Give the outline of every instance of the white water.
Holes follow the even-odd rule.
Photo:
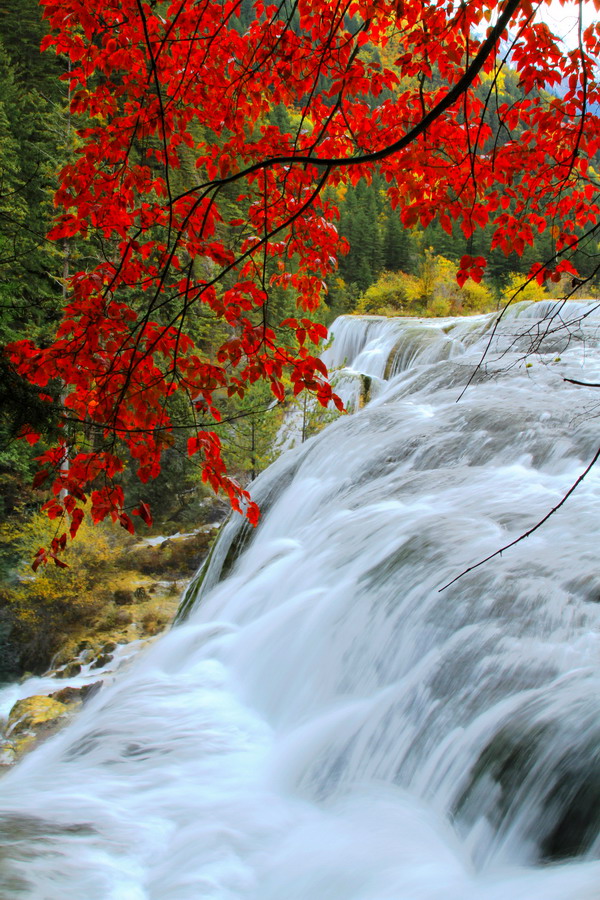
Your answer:
[[[264,517],[241,556],[233,552],[249,534],[235,519],[225,529],[204,581],[201,600],[189,618],[153,646],[125,675],[92,699],[74,724],[29,756],[0,782],[0,897],[43,900],[587,900],[600,897],[598,802],[600,798],[600,572],[596,534],[600,512],[600,473],[593,470],[567,504],[529,539],[439,593],[440,586],[532,525],[555,505],[596,451],[598,393],[562,382],[563,375],[600,382],[599,315],[590,312],[584,327],[549,335],[546,354],[524,361],[522,331],[538,336],[540,307],[519,306],[506,322],[485,366],[460,402],[456,402],[489,336],[490,319],[377,323],[365,341],[364,322],[344,320],[335,326],[337,361],[374,378],[396,373],[367,406],[280,459],[255,485]],[[572,304],[560,310],[563,319],[589,309]],[[377,343],[396,351],[382,365]],[[411,328],[409,350],[402,336]]]
[[[116,673],[123,665],[127,665],[130,661],[144,646],[144,641],[138,640],[117,646],[111,654],[109,662],[100,667],[92,667],[95,660],[92,655],[90,662],[81,662],[81,670],[78,674],[58,679],[52,675],[47,675],[27,677],[24,681],[8,683],[0,686],[0,725],[4,725],[14,704],[24,698],[35,696],[47,696],[68,687],[79,689],[100,681],[105,682],[113,679]]]

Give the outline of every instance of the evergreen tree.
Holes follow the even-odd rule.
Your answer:
[[[292,122],[287,107],[283,104],[278,104],[273,107],[269,114],[269,120],[271,124],[279,128],[280,132],[283,134],[288,134],[292,133]]]
[[[383,261],[383,250],[378,207],[377,189],[374,184],[370,185],[360,182],[356,189],[349,191],[341,207],[339,231],[342,236],[346,238],[350,246],[350,253],[340,261],[340,272],[346,283],[357,285],[361,292],[366,290],[377,278],[381,270]]]
[[[5,50],[11,58],[16,80],[28,90],[38,92],[40,97],[50,102],[59,102],[64,88],[57,79],[61,72],[61,63],[54,53],[40,53],[40,43],[48,31],[48,27],[42,16],[42,11],[38,0],[0,0],[0,32]],[[27,128],[27,122],[22,124]]]
[[[51,331],[58,314],[61,297],[59,251],[44,239],[52,213],[51,197],[55,186],[55,173],[61,163],[66,161],[57,122],[62,112],[60,103],[65,87],[56,77],[61,68],[54,54],[42,54],[38,47],[47,29],[41,18],[41,10],[36,0],[22,0],[17,4],[0,0],[0,205],[0,346],[25,336],[40,340]],[[43,433],[52,433],[53,420],[47,403],[40,402],[39,393],[17,375],[0,351],[0,494],[4,499],[4,514],[10,513],[13,503],[11,497],[20,496],[19,473],[29,479],[32,453],[28,443],[11,441],[24,422],[35,423]],[[54,393],[51,385],[47,392]]]
[[[385,224],[383,243],[383,258],[384,268],[391,271],[402,271],[412,273],[412,264],[409,232],[403,226],[397,213],[390,209]]]
[[[61,113],[55,85],[55,72],[49,73],[41,65],[39,71],[47,79],[35,83],[30,73],[17,63],[3,42],[13,34],[9,28],[0,45],[0,94],[6,119],[1,127],[3,143],[14,160],[12,196],[18,195],[18,203],[22,211],[18,224],[18,237],[15,232],[15,222],[4,216],[0,222],[0,231],[3,235],[12,234],[14,238],[14,252],[11,268],[11,277],[19,281],[19,297],[28,306],[28,327],[42,324],[46,315],[52,316],[52,309],[47,313],[43,312],[44,303],[50,301],[51,309],[62,292],[52,274],[60,270],[53,258],[58,251],[44,240],[52,212],[51,197],[55,187],[56,170],[66,161],[63,136],[57,120]],[[13,11],[10,16],[2,19],[3,27],[17,17]],[[19,41],[12,42],[13,53],[19,52]],[[23,6],[27,12],[29,1]],[[41,11],[35,6],[38,17]]]

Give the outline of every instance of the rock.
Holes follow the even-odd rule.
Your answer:
[[[76,649],[77,654],[81,654],[84,651],[90,650],[92,646],[91,642],[86,639],[79,642]]]
[[[77,704],[68,705],[51,697],[36,695],[16,701],[10,712],[4,738],[0,745],[0,766],[6,768],[17,762],[23,755],[60,730],[70,717],[69,713]]]
[[[108,654],[112,653],[116,650],[117,646],[116,642],[112,641],[109,641],[102,646],[101,652],[104,654]]]
[[[93,697],[101,689],[103,685],[103,681],[98,681],[85,685],[81,689],[81,698],[83,702],[85,702]]]
[[[49,697],[54,700],[66,705],[71,704],[80,700],[81,689],[79,688],[69,686],[50,694]]]
[[[77,675],[81,672],[81,664],[77,662],[72,662],[67,664],[64,668],[56,672],[55,675],[56,678],[69,678],[73,677]]]
[[[114,598],[115,605],[120,606],[129,605],[134,602],[134,596],[132,591],[128,589],[118,589],[114,591],[113,599]]]
[[[141,602],[147,599],[147,594],[146,589],[142,586],[138,586],[134,592],[134,596],[137,601]]]
[[[101,653],[92,664],[90,667],[91,669],[101,668],[108,664],[113,658],[112,654]]]
[[[63,704],[71,704],[80,702],[84,702],[98,692],[102,685],[101,680],[93,683],[85,685],[81,687],[67,687],[51,694],[51,698]]]
[[[0,748],[0,767],[11,767],[17,760],[17,755],[15,747],[10,743],[8,743]]]
[[[34,729],[38,730],[42,726],[62,718],[68,711],[66,705],[50,697],[34,695],[34,696],[22,699],[16,702],[11,709],[8,719],[6,732],[7,736],[21,735]]]
[[[15,754],[14,761],[17,762],[27,752],[60,729],[63,723],[62,719],[48,721],[37,726],[35,732],[28,732],[18,737],[9,743]]]
[[[51,669],[60,669],[73,660],[73,659],[77,654],[75,651],[74,647],[67,644],[60,649],[53,657],[50,666]]]

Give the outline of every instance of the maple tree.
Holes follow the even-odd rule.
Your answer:
[[[600,50],[600,26],[579,24],[574,49],[563,43],[537,15],[531,0],[464,0],[282,0],[278,4],[237,0],[41,0],[51,31],[43,46],[69,62],[64,75],[79,139],[75,158],[60,172],[51,240],[86,242],[88,266],[69,275],[62,320],[47,347],[22,339],[7,348],[13,367],[57,407],[65,437],[40,456],[35,485],[51,489],[45,511],[65,525],[48,550],[40,548],[34,567],[58,555],[81,524],[87,499],[94,522],[109,516],[133,532],[131,513],[151,522],[145,502],[128,511],[119,478],[125,453],[136,462],[142,483],[156,476],[179,422],[172,414],[171,397],[184,396],[190,409],[188,455],[200,458],[204,479],[255,525],[259,511],[247,492],[225,471],[218,432],[224,397],[242,396],[261,378],[269,384],[275,401],[309,390],[321,404],[337,403],[317,350],[327,330],[312,317],[339,256],[349,249],[337,232],[336,192],[381,172],[392,206],[405,228],[438,220],[445,232],[469,239],[477,227],[492,226],[494,246],[519,255],[541,231],[551,230],[556,254],[534,265],[530,276],[541,282],[575,270],[569,254],[597,230],[600,213],[594,160],[600,148],[599,94],[596,63]],[[210,326],[223,322],[227,334],[213,354],[189,333],[192,313]],[[498,102],[498,83],[509,64],[518,73],[522,94],[511,104]],[[457,274],[459,284],[484,277],[486,258],[465,252]],[[297,314],[280,317],[271,298],[276,289],[294,298]],[[194,164],[192,183],[181,183],[183,161]],[[269,114],[281,106],[293,114],[284,125]],[[33,445],[40,435],[27,427],[22,435]],[[492,108],[501,127],[492,129],[488,118]]]

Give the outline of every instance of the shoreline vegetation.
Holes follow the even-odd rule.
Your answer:
[[[139,540],[105,527],[89,528],[66,574],[49,568],[33,577],[23,574],[11,590],[3,586],[0,593],[4,625],[9,609],[12,615],[13,655],[20,651],[27,670],[0,686],[0,770],[10,767],[24,755],[63,727],[84,703],[114,677],[116,671],[170,625],[178,609],[183,588],[206,556],[219,527],[219,521],[211,521],[193,532]],[[23,531],[36,530],[40,525],[35,517]]]

